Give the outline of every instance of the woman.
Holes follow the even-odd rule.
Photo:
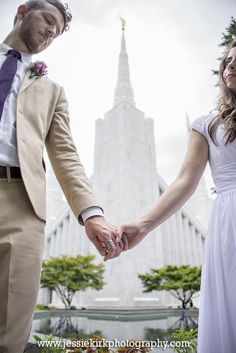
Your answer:
[[[178,176],[161,197],[150,211],[133,224],[124,225],[120,227],[118,236],[122,239],[124,246],[123,250],[128,250],[136,245],[151,231],[176,212],[194,192],[202,175],[208,160],[218,195],[215,201],[209,223],[208,235],[206,240],[201,288],[199,323],[198,353],[236,353],[236,139],[236,40],[222,60],[220,67],[220,96],[217,113],[197,119],[192,125],[188,148],[186,156]]]

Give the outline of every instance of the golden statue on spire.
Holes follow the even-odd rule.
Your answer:
[[[126,22],[127,21],[123,20],[125,19],[120,16],[121,24],[123,32],[125,30]]]

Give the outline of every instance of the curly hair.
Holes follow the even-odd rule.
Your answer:
[[[59,0],[28,0],[25,4],[27,7],[29,12],[30,11],[44,8],[46,3],[48,3],[54,6],[58,9],[62,16],[64,21],[64,26],[61,34],[69,29],[69,23],[71,22],[72,18],[72,17],[68,4],[64,4]],[[16,23],[18,18],[17,14],[14,19],[14,26]]]
[[[217,145],[216,136],[216,132],[219,125],[223,123],[225,127],[225,134],[224,136],[226,140],[225,144],[232,142],[236,137],[236,96],[227,86],[223,77],[224,71],[227,65],[226,60],[229,53],[232,48],[236,47],[236,39],[227,50],[224,55],[220,63],[219,70],[219,77],[220,95],[219,99],[217,103],[217,109],[218,113],[215,117],[210,123],[208,128],[209,134],[213,142]]]

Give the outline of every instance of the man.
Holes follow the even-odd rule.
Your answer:
[[[57,177],[69,204],[80,223],[85,225],[86,233],[101,255],[106,259],[116,256],[120,250],[116,242],[116,232],[114,227],[105,221],[102,210],[98,205],[76,151],[70,132],[67,101],[62,87],[45,77],[35,75],[30,66],[32,55],[44,50],[61,34],[66,30],[71,19],[71,15],[67,7],[58,0],[30,0],[19,6],[12,30],[0,46],[0,203],[1,207],[0,220],[0,353],[23,353],[30,331],[33,313],[36,302],[39,285],[44,242],[45,214],[45,174],[43,158],[44,144],[46,146],[49,157]]]

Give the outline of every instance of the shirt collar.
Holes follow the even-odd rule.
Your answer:
[[[23,63],[28,65],[30,64],[32,60],[32,56],[28,54],[21,52],[19,53],[21,53],[22,61]],[[14,49],[12,48],[6,44],[2,43],[0,43],[0,54],[5,54],[9,51],[7,50]]]

